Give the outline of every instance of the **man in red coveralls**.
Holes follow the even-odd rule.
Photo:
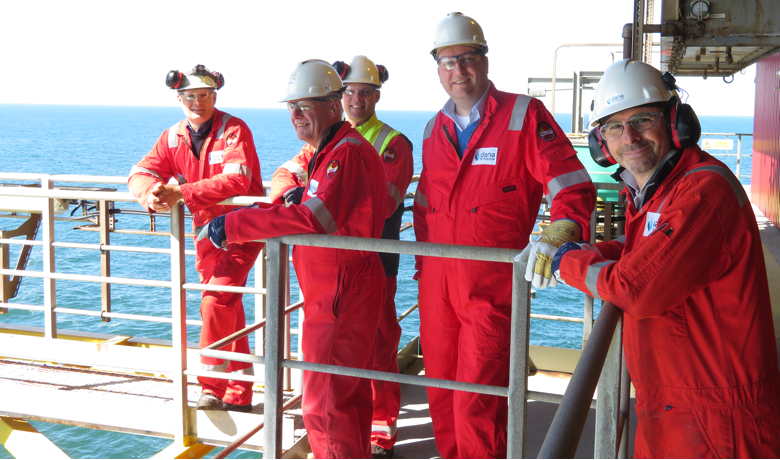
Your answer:
[[[350,64],[339,61],[333,64],[346,86],[342,99],[342,103],[346,119],[376,150],[383,162],[390,198],[388,202],[392,215],[385,220],[381,238],[399,240],[401,222],[404,211],[403,197],[413,176],[413,165],[412,144],[404,135],[377,119],[375,109],[380,97],[380,89],[389,76],[387,69],[364,56],[355,56]],[[402,331],[398,323],[394,299],[396,292],[399,254],[379,253],[386,274],[386,291],[377,331],[375,360],[373,370],[398,373],[397,356],[399,343]],[[372,380],[373,412],[371,443],[373,458],[391,457],[397,437],[396,423],[400,408],[400,384],[390,382]],[[313,148],[307,144],[298,155],[281,166],[274,174],[269,196],[281,204],[300,204],[307,177],[306,168],[313,154]]]
[[[388,189],[382,162],[373,147],[348,123],[341,121],[341,94],[344,85],[333,67],[321,60],[310,60],[299,63],[290,80],[285,98],[297,136],[309,145],[314,153],[306,166],[307,180],[300,205],[257,204],[255,208],[238,210],[215,220],[208,227],[208,238],[217,246],[290,234],[313,233],[372,238],[380,238],[387,213]],[[374,344],[385,287],[385,276],[378,253],[301,246],[295,245],[293,252],[293,263],[305,298],[302,349],[309,362],[369,369],[373,368]],[[315,458],[369,458],[372,408],[370,380],[304,371],[303,413],[304,421]]]
[[[163,133],[151,151],[130,171],[129,188],[142,206],[152,212],[167,212],[182,199],[192,214],[194,228],[206,225],[214,218],[230,211],[235,207],[217,205],[224,199],[239,195],[264,196],[258,157],[251,132],[242,120],[215,109],[216,92],[225,82],[220,73],[209,71],[204,65],[198,65],[189,72],[170,71],[166,80],[168,86],[176,91],[186,118]],[[230,286],[245,286],[248,274],[264,244],[258,243],[230,244],[225,252],[216,248],[207,241],[196,241],[196,266],[203,284]],[[203,291],[201,307],[203,323],[199,346],[205,347],[245,327],[245,318],[241,294],[223,292]],[[252,411],[252,382],[197,377],[204,390],[197,404],[197,409]],[[200,357],[204,370],[234,372],[253,376],[252,364]],[[225,351],[249,353],[248,339],[245,337],[224,348]],[[178,183],[168,184],[173,177]]]
[[[626,60],[614,64],[605,71],[596,92],[591,150],[594,158],[621,166],[619,172],[629,197],[626,214],[626,236],[591,246],[571,242],[562,246],[554,257],[552,270],[561,281],[623,310],[626,363],[636,391],[637,426],[634,458],[780,458],[780,378],[765,264],[755,217],[743,187],[727,167],[696,146],[701,129],[691,107],[680,102],[673,77],[644,63]]]
[[[437,27],[432,55],[437,62],[440,82],[451,98],[428,124],[423,137],[423,167],[413,209],[417,241],[521,249],[527,247],[544,193],[552,207],[552,223],[525,253],[536,258],[530,265],[539,267],[539,273],[550,272],[539,252],[548,251],[542,245],[554,247],[588,233],[590,216],[595,204],[595,189],[569,141],[540,101],[526,96],[499,91],[488,78],[487,45],[481,28],[474,20],[459,13],[450,13]],[[511,264],[424,257],[417,257],[422,348],[428,377],[508,387],[512,272]],[[442,458],[500,458],[506,456],[507,399],[500,397],[428,388],[428,397],[437,445]]]

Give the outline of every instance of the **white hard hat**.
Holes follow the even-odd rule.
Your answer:
[[[287,89],[287,95],[279,102],[287,102],[300,99],[324,97],[333,92],[341,91],[344,86],[341,79],[334,68],[329,64],[322,60],[313,59],[298,63],[290,78]]]
[[[475,20],[458,12],[454,12],[449,14],[436,27],[434,44],[431,53],[435,60],[438,53],[442,48],[461,45],[468,45],[480,47],[487,54],[488,47],[481,27]]]
[[[205,75],[184,75],[182,79],[181,85],[177,90],[186,90],[204,88],[217,89],[217,84],[212,77]]]
[[[345,85],[349,83],[363,83],[373,85],[381,88],[383,82],[387,80],[387,70],[382,66],[378,66],[372,61],[365,56],[359,55],[354,57],[350,64],[346,69],[346,73],[343,78],[343,82]],[[380,67],[382,71],[380,73]]]
[[[608,67],[601,78],[595,93],[593,110],[590,121],[591,127],[598,126],[600,120],[624,110],[648,104],[669,102],[669,100],[678,96],[674,89],[670,89],[664,81],[661,72],[650,65],[640,61],[622,60]]]

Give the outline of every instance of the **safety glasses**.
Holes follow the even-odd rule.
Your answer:
[[[302,112],[307,112],[311,110],[316,106],[313,103],[313,101],[326,101],[326,99],[318,98],[310,98],[312,99],[307,99],[299,101],[295,103],[292,102],[288,102],[287,105],[288,110],[291,114],[295,112],[296,109]]]
[[[198,100],[204,103],[213,93],[213,91],[195,92],[191,92],[186,91],[182,92],[178,92],[184,102],[190,104]]]
[[[457,56],[445,57],[436,60],[440,68],[444,70],[450,71],[454,69],[458,60],[463,67],[470,67],[475,65],[482,60],[482,53],[472,51]]]
[[[664,116],[664,114],[660,112],[645,112],[631,117],[628,122],[623,123],[619,122],[614,122],[608,123],[601,127],[600,128],[601,137],[607,141],[616,139],[622,136],[624,132],[624,125],[629,124],[637,131],[642,131],[647,130],[655,126],[659,116]]]

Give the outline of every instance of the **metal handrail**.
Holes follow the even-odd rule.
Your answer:
[[[744,156],[752,156],[752,153],[742,154],[742,136],[753,137],[754,133],[701,133],[701,136],[705,136],[709,139],[709,136],[724,136],[727,138],[734,136],[738,139],[737,149],[735,154],[725,153],[717,153],[707,152],[713,156],[722,156],[726,157],[731,156],[737,157],[735,171],[735,175],[738,179],[742,177],[752,177],[749,175],[741,175],[741,158]]]
[[[622,312],[609,302],[603,302],[601,311],[588,341],[585,346],[540,450],[538,458],[574,458],[582,431],[584,427],[595,391],[600,379],[603,367],[619,322],[622,318]],[[600,458],[597,452],[596,458]]]

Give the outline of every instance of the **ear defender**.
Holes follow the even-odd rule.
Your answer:
[[[183,74],[177,70],[171,70],[166,77],[166,84],[169,88],[174,89],[178,89],[181,85],[183,78]]]
[[[687,104],[681,104],[678,100],[667,109],[668,127],[669,138],[673,147],[677,149],[683,149],[691,147],[697,144],[700,138],[701,132],[701,126],[697,116],[691,106]]]
[[[210,73],[216,84],[216,88],[217,90],[221,89],[224,85],[225,81],[223,75],[219,72],[214,71]]]
[[[687,104],[680,103],[679,98],[675,98],[674,102],[667,110],[665,114],[667,118],[668,133],[672,146],[677,149],[684,149],[696,145],[700,139],[701,131],[701,126],[697,116],[691,106]],[[661,76],[665,87],[671,91],[677,91],[681,89],[676,85],[676,79],[671,73],[666,72]]]
[[[608,150],[606,143],[601,136],[599,127],[598,126],[590,130],[588,137],[589,150],[592,158],[600,167],[609,167],[617,163]]]
[[[383,65],[376,65],[379,75],[380,81],[381,83],[385,83],[389,78],[389,72],[385,66]]]
[[[349,69],[349,65],[347,64],[343,61],[335,61],[332,65],[341,79],[343,80],[345,77]]]

